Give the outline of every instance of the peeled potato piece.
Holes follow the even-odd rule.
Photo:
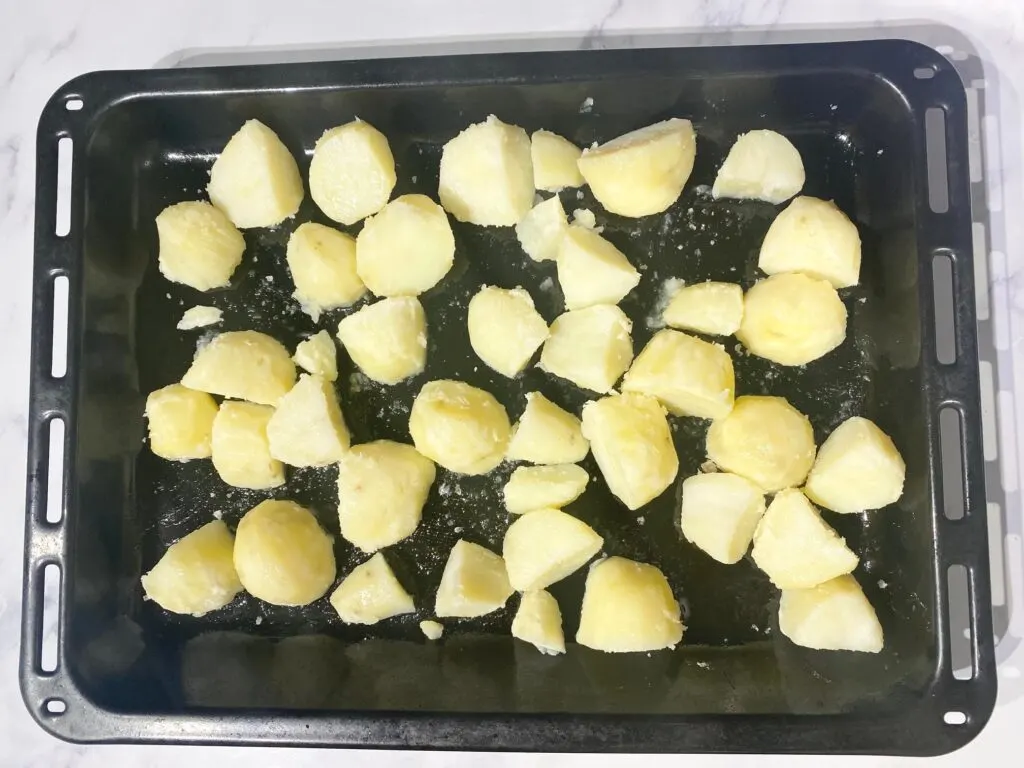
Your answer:
[[[689,120],[673,118],[623,135],[596,148],[584,150],[578,162],[579,170],[599,202],[610,212],[629,217],[639,217],[662,212],[675,202],[692,171],[696,148],[694,130]]]
[[[842,211],[831,202],[808,196],[796,197],[773,221],[762,243],[758,264],[760,269],[770,275],[789,272],[800,272],[829,281],[836,289],[858,285],[861,260],[861,245],[857,228]]]
[[[601,230],[597,226],[597,222],[595,214],[588,209],[575,209],[573,212],[573,225],[592,230],[597,230],[599,234]]]
[[[637,357],[623,379],[622,388],[623,392],[638,392],[655,397],[674,415],[684,415],[710,419],[722,418],[730,412],[733,405],[735,381],[732,359],[722,347],[670,329],[664,329],[655,334]]]
[[[170,281],[186,285],[201,291],[227,286],[234,271],[240,262],[245,248],[244,238],[228,217],[219,209],[206,202],[193,201],[174,204],[164,209],[156,218],[159,246],[158,264],[161,274]]]
[[[508,459],[526,461],[537,464],[572,464],[583,460],[589,451],[589,444],[582,434],[580,420],[555,404],[538,392],[526,393],[527,405],[517,424],[513,428],[506,455]]]
[[[503,540],[503,555],[510,583],[515,590],[526,591],[542,589],[563,579],[581,567],[601,549],[604,540],[587,524],[557,509],[539,509],[519,517],[509,527]]]
[[[582,153],[581,149],[566,139],[554,133],[544,130],[538,130],[533,133],[531,139],[531,153],[534,183],[536,189],[557,192],[564,188],[580,187],[585,183],[577,164]]]
[[[597,305],[567,312],[555,319],[550,328],[550,335],[543,348],[539,364],[540,368],[552,374],[568,380],[580,387],[603,394],[609,392],[628,367],[633,357],[632,340],[630,336],[632,324],[621,309],[613,305]]]
[[[293,360],[299,367],[311,374],[317,375],[328,381],[334,381],[338,379],[338,374],[335,345],[328,331],[322,330],[309,338],[299,343],[296,348]]]
[[[173,384],[150,393],[147,398],[145,413],[148,420],[150,448],[155,455],[171,460],[186,460],[206,458],[211,455],[212,425],[218,409],[217,404],[209,394],[191,390],[179,384]]]
[[[876,614],[856,580],[851,575],[843,575],[814,587],[802,589],[783,589],[781,596],[779,614],[779,626],[782,633],[797,645],[820,650],[839,650],[878,653],[883,649],[883,631]]]
[[[444,628],[442,624],[436,621],[428,620],[424,620],[419,623],[419,627],[421,631],[428,640],[435,641],[441,638],[443,634]]]
[[[747,479],[731,473],[715,472],[688,477],[682,484],[681,529],[685,538],[719,562],[730,564],[738,562],[747,552],[755,530],[765,511],[765,501],[761,489]]]
[[[487,226],[512,226],[518,223],[532,207],[534,195],[534,181],[530,139],[522,128],[504,123],[491,114],[484,122],[471,125],[444,145],[440,162],[439,198],[444,208],[460,221]]]
[[[391,385],[422,372],[426,362],[427,333],[425,313],[419,301],[411,296],[385,299],[364,307],[340,321],[337,335],[354,363],[370,378],[378,382]]]
[[[172,613],[200,616],[228,605],[243,588],[236,573],[232,558],[234,540],[225,523],[216,520],[197,529],[170,546],[151,571],[140,577],[145,596]]]
[[[736,336],[753,354],[783,365],[803,365],[823,356],[840,345],[846,338],[847,311],[836,291],[828,282],[797,273],[787,273],[770,277],[755,284],[745,295],[743,320]]]
[[[177,330],[192,330],[203,327],[220,323],[222,318],[222,311],[216,307],[199,305],[190,308],[185,311],[176,326]]]
[[[593,565],[588,573],[576,641],[582,645],[604,652],[645,652],[675,647],[682,639],[684,628],[680,619],[680,610],[666,578],[659,569],[651,565],[632,561],[621,557],[610,557]]]
[[[513,378],[525,368],[536,351],[548,337],[548,325],[536,310],[530,294],[521,288],[505,289],[485,285],[469,302],[468,313],[468,327],[470,343],[474,351],[485,364],[505,376]]]
[[[532,467],[519,467],[512,474],[503,491],[505,506],[510,513],[521,514],[544,508],[561,508],[576,500],[584,491],[589,481],[589,475],[584,469],[574,464],[563,464]]]
[[[211,444],[213,465],[221,479],[230,486],[260,490],[281,486],[286,481],[283,464],[272,457],[267,432],[268,424],[274,412],[273,407],[237,401],[224,401],[213,422]]]
[[[573,225],[568,228],[560,243],[557,258],[557,269],[558,279],[564,295],[567,309],[574,310],[598,304],[618,304],[640,281],[640,274],[614,245],[590,228]]]
[[[356,262],[358,274],[368,288],[378,296],[415,296],[433,287],[448,273],[454,262],[455,241],[445,211],[425,195],[410,194],[399,197],[387,204],[380,212],[366,220],[356,240]]]
[[[348,624],[370,625],[394,616],[415,612],[414,601],[401,585],[382,554],[378,552],[365,562],[358,566],[342,580],[330,597],[330,602],[342,621]]]
[[[386,136],[369,124],[358,119],[326,131],[316,143],[309,170],[310,194],[317,206],[331,219],[346,225],[351,225],[366,217],[379,211],[387,202],[397,180],[394,160]]]
[[[587,403],[583,408],[582,433],[590,442],[592,452],[611,492],[631,510],[636,510],[655,498],[670,486],[678,471],[678,460],[664,408],[654,398],[634,393],[623,393]]]
[[[904,461],[890,438],[870,420],[860,417],[851,417],[838,426],[823,443],[806,481],[804,492],[814,502],[830,510],[841,513],[854,513],[881,508],[896,502],[902,496],[906,470]]]
[[[516,236],[522,248],[532,260],[537,262],[556,259],[561,242],[569,227],[563,207],[559,198],[555,196],[535,205],[516,225]]]
[[[504,561],[500,556],[481,546],[460,539],[454,546],[449,555],[436,596],[435,613],[438,617],[472,618],[485,615],[502,607],[514,591],[510,585]]]
[[[396,543],[411,535],[420,523],[422,511],[435,477],[435,465],[411,446],[385,440],[381,440],[352,447],[341,459],[338,465],[338,514],[341,536],[365,552],[373,552]]]
[[[775,204],[781,203],[797,194],[802,189],[805,179],[804,167],[799,153],[790,141],[779,133],[768,130],[754,130],[739,136],[731,148],[716,177],[711,195],[716,199],[720,197],[761,200]]]
[[[798,589],[812,587],[841,575],[852,572],[858,563],[858,557],[849,549],[844,540],[821,518],[820,514],[799,490],[788,489],[777,493],[757,527],[753,539],[752,558],[778,588],[785,589]]]
[[[308,222],[299,226],[289,238],[286,251],[286,259],[296,288],[293,295],[304,311],[316,322],[323,311],[350,306],[366,294],[366,288],[356,271],[356,240],[349,235],[319,224]]]
[[[233,559],[238,576],[245,589],[255,597],[275,605],[290,606],[306,605],[323,596],[335,580],[336,570],[332,540],[322,529],[311,512],[295,502],[282,500],[267,500],[250,509],[237,525]]]
[[[213,204],[226,213],[233,223],[240,228],[269,227],[277,225],[297,212],[304,195],[303,183],[295,159],[273,131],[258,120],[249,120],[231,138],[213,165],[207,190]]]
[[[535,646],[542,654],[555,655],[565,653],[565,648],[561,613],[557,602],[554,597],[544,590],[535,590],[524,594],[512,623],[511,630],[512,636]]]
[[[295,366],[286,348],[270,336],[254,331],[233,331],[220,334],[198,350],[190,367],[180,382],[188,388],[222,396],[267,405],[275,405],[292,387],[296,378]]]
[[[449,380],[437,380],[426,383],[415,399],[410,413],[409,430],[416,448],[424,455],[452,472],[474,475],[484,474],[495,468],[503,460],[511,429],[505,408],[489,393],[461,382]]]
[[[713,422],[707,433],[706,444],[708,457],[721,468],[751,480],[767,493],[802,484],[814,461],[815,449],[813,431],[809,420],[781,397],[744,396],[736,399],[731,413],[724,418]]]
[[[267,425],[267,432],[271,455],[283,463],[298,467],[326,466],[340,460],[350,446],[350,436],[332,383],[320,377],[303,374],[291,391],[282,398]]]
[[[718,282],[704,282],[683,287],[673,297],[663,313],[663,321],[671,327],[694,331],[710,335],[734,335],[740,328],[743,316],[743,293],[740,285]]]

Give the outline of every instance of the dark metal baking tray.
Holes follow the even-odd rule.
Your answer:
[[[995,692],[981,448],[964,91],[955,71],[938,53],[914,43],[889,41],[819,45],[482,55],[256,67],[93,73],[62,86],[46,106],[39,124],[26,549],[21,684],[29,711],[51,733],[76,741],[300,744],[536,750],[801,752],[934,754],[954,750],[977,734],[991,713]],[[711,199],[706,189],[736,134],[756,127],[780,130],[799,147],[808,173],[805,193],[836,200],[858,225],[864,245],[862,284],[842,293],[850,314],[848,341],[835,352],[802,368],[783,368],[742,353],[732,342],[739,394],[782,394],[811,417],[818,441],[850,414],[867,415],[893,436],[907,462],[906,493],[895,507],[863,516],[828,516],[863,559],[856,574],[879,613],[887,643],[879,655],[815,652],[793,646],[776,630],[777,593],[750,561],[721,567],[683,541],[677,530],[675,487],[634,516],[596,482],[571,509],[605,536],[605,551],[655,563],[665,571],[684,609],[688,636],[674,652],[607,656],[574,645],[564,657],[542,657],[507,634],[515,603],[481,620],[450,622],[442,643],[427,644],[415,626],[428,612],[448,547],[460,536],[497,548],[506,523],[498,492],[511,467],[479,479],[440,474],[418,532],[388,552],[422,612],[368,628],[342,626],[323,599],[302,610],[269,607],[247,596],[202,619],[171,615],[142,600],[138,579],[169,543],[220,513],[231,525],[264,494],[225,488],[208,463],[159,461],[143,446],[145,393],[181,378],[197,339],[173,327],[184,307],[210,302],[225,310],[224,329],[255,328],[291,344],[316,327],[334,328],[341,311],[313,323],[294,308],[282,247],[298,222],[324,219],[307,197],[298,217],[278,228],[246,231],[247,253],[229,289],[205,296],[163,280],[157,271],[154,217],[165,205],[202,195],[213,157],[245,119],[258,118],[276,130],[304,167],[322,130],[360,116],[388,135],[399,169],[397,193],[435,193],[441,145],[462,128],[493,113],[528,130],[547,127],[583,146],[670,116],[691,117],[699,135],[695,170],[680,200],[664,215],[632,220],[604,214],[586,190],[562,192],[565,207],[595,209],[608,237],[640,267],[644,278],[622,305],[634,320],[636,348],[648,341],[659,285],[669,277],[754,282],[757,248],[777,208],[768,204]],[[563,306],[551,266],[527,260],[510,230],[454,224],[458,254],[451,275],[423,298],[431,327],[427,372],[394,388],[371,385],[343,359],[339,390],[354,437],[407,440],[407,407],[424,380],[457,377],[497,393],[515,418],[532,388],[576,410],[586,395],[534,369],[512,382],[492,373],[469,353],[465,327],[466,300],[481,284],[526,285],[549,321]],[[949,566],[966,567],[971,605],[972,678],[954,679],[946,617]],[[949,259],[956,312],[952,363],[938,363],[933,270],[934,258]],[[335,533],[333,470],[296,470],[280,492],[312,507]],[[66,423],[61,520],[46,522],[49,422]],[[56,670],[42,671],[43,568],[59,566]],[[67,374],[51,376],[54,280],[70,281]],[[939,412],[953,408],[961,423],[962,489],[940,473]],[[931,158],[945,175],[948,207],[929,199],[925,113],[942,110],[946,155]],[[674,419],[681,479],[699,469],[706,421]],[[57,145],[71,138],[70,232],[56,236]],[[567,638],[576,632],[582,572],[553,587],[565,614]],[[341,575],[359,558],[339,537],[336,550]],[[963,724],[946,723],[947,713],[963,713]]]

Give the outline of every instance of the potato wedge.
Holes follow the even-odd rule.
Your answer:
[[[754,483],[738,475],[725,472],[714,472],[690,477],[683,481],[680,519],[682,533],[687,540],[719,562],[730,564],[738,562],[746,553],[751,543],[754,532],[766,509],[763,492]]]
[[[330,597],[330,603],[344,623],[351,624],[370,625],[395,616],[415,612],[413,599],[400,583],[382,554],[378,552],[357,567],[341,581]]]
[[[861,245],[857,228],[834,203],[812,197],[802,196],[796,198],[773,221],[762,243],[758,265],[761,270],[770,275],[792,272],[800,272],[827,281],[836,288],[850,287],[858,284],[861,261]]]
[[[517,424],[513,426],[506,457],[511,460],[526,461],[537,464],[572,464],[583,460],[589,451],[589,444],[582,434],[580,419],[564,410],[538,392],[526,393],[527,405]]]
[[[516,236],[523,250],[535,262],[556,259],[561,242],[569,227],[563,207],[559,198],[555,196],[535,205],[516,225]]]
[[[295,366],[286,348],[270,336],[254,331],[232,331],[219,334],[198,350],[192,363],[181,382],[185,387],[226,397],[267,405],[275,405],[294,385],[296,378]]]
[[[285,481],[285,471],[282,463],[271,456],[267,428],[275,410],[269,406],[233,401],[224,401],[213,420],[211,439],[211,451],[213,466],[222,480],[232,486],[257,490],[264,490],[282,485]]]
[[[536,310],[530,294],[522,288],[506,289],[485,285],[468,303],[468,332],[472,349],[483,362],[502,375],[513,378],[523,370],[549,335],[547,323]]]
[[[550,327],[550,335],[543,348],[539,364],[542,370],[570,381],[580,387],[602,394],[609,392],[628,367],[633,357],[630,319],[615,305],[596,305],[585,309],[569,311],[557,317]]]
[[[538,130],[531,135],[531,153],[534,183],[536,190],[557,192],[564,188],[581,187],[585,182],[579,171],[577,163],[582,153],[581,149],[560,135],[544,130]]]
[[[438,617],[450,617],[471,618],[482,616],[501,608],[514,591],[510,585],[504,561],[500,556],[481,546],[460,539],[454,546],[449,555],[436,596],[435,613]]]
[[[391,385],[422,372],[426,364],[427,332],[425,313],[419,301],[411,296],[384,299],[363,307],[339,322],[337,335],[354,363],[371,379],[381,383]]]
[[[349,235],[319,224],[308,222],[299,226],[289,238],[286,250],[286,259],[295,287],[294,297],[299,303],[303,311],[317,323],[322,312],[352,305],[366,294],[367,290],[356,270],[356,240]]]
[[[284,463],[296,467],[324,466],[338,462],[349,448],[350,436],[332,383],[320,377],[303,374],[296,385],[279,402],[267,425],[267,434],[271,456]]]
[[[557,601],[546,590],[536,590],[523,594],[510,631],[514,637],[534,645],[542,654],[555,655],[565,653],[565,647],[561,614]]]
[[[241,261],[245,246],[244,238],[228,217],[219,209],[204,201],[191,201],[174,204],[164,209],[155,219],[159,241],[158,267],[162,275],[172,282],[183,284],[201,291],[227,286],[235,270]]]
[[[737,284],[718,282],[705,282],[686,286],[677,291],[664,311],[663,320],[670,327],[694,331],[710,335],[733,335],[740,329],[743,316],[743,289]]]
[[[574,225],[569,227],[560,242],[557,258],[557,269],[558,279],[564,295],[567,310],[576,310],[599,304],[617,304],[639,283],[640,275],[621,251],[595,231],[585,227]]]
[[[165,459],[182,461],[210,457],[211,447],[213,421],[217,414],[218,406],[209,394],[192,390],[178,384],[173,384],[150,393],[147,398],[145,413],[148,420],[149,447],[154,454]]]
[[[326,131],[316,143],[309,170],[310,194],[317,206],[332,220],[350,226],[370,215],[377,213],[387,202],[397,181],[394,159],[386,137],[372,125],[358,119]]]
[[[732,198],[761,200],[775,204],[782,203],[800,192],[804,184],[805,174],[801,157],[798,151],[785,136],[770,130],[754,130],[740,135],[732,146],[716,177],[712,191],[713,198]]]
[[[328,331],[322,330],[298,344],[292,359],[296,365],[311,374],[319,376],[328,381],[336,381],[338,377],[337,361],[335,344]]]
[[[146,597],[172,613],[201,616],[228,605],[243,588],[232,561],[234,539],[225,524],[218,519],[195,530],[170,546],[154,567],[140,578]]]
[[[589,476],[584,469],[574,464],[563,464],[531,467],[520,467],[514,470],[503,490],[505,507],[511,514],[522,514],[544,508],[554,508],[559,509],[571,503],[581,496],[589,481]]]
[[[814,587],[803,589],[786,589],[782,591],[779,613],[779,627],[782,633],[797,645],[820,650],[838,650],[877,653],[882,650],[884,643],[882,627],[873,608],[853,576],[843,575]]]
[[[587,524],[557,509],[539,509],[519,517],[509,527],[504,538],[502,552],[510,583],[515,590],[524,592],[543,589],[563,579],[580,568],[603,547],[603,539]]]

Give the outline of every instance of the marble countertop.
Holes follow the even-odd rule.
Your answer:
[[[370,3],[292,1],[285,6],[265,0],[138,2],[75,3],[68,0],[0,1],[0,242],[3,246],[5,276],[0,314],[0,359],[7,360],[8,374],[0,378],[0,487],[9,488],[6,518],[10,531],[0,544],[0,764],[14,766],[215,766],[319,765],[326,759],[322,751],[300,750],[139,746],[78,746],[57,741],[35,725],[22,705],[17,679],[22,559],[22,540],[32,245],[35,127],[43,103],[57,87],[77,74],[102,69],[337,58],[419,52],[620,46],[624,45],[783,42],[881,37],[911,37],[938,47],[956,61],[976,52],[979,77],[968,85],[987,89],[991,114],[972,126],[972,141],[985,138],[990,220],[992,243],[984,277],[989,289],[978,294],[991,329],[993,358],[983,370],[991,452],[999,454],[997,484],[1002,488],[1005,548],[999,550],[1009,574],[1001,591],[1006,611],[1000,646],[1000,697],[992,720],[977,740],[959,752],[936,760],[943,765],[1001,765],[1014,747],[1024,747],[1023,611],[1024,576],[1021,572],[1021,513],[1017,484],[1020,469],[1014,434],[1024,434],[1024,407],[1015,407],[1024,392],[1024,302],[1021,222],[1002,212],[1021,209],[1021,113],[1011,85],[1024,82],[1024,9],[1019,0],[705,0],[528,0],[500,3],[477,0],[380,0]],[[470,754],[349,751],[326,757],[350,765],[473,765],[481,758]],[[675,757],[493,755],[486,758],[492,765],[674,764]],[[684,758],[691,765],[823,765],[818,758],[725,756]],[[826,764],[893,765],[910,761],[893,758],[829,758]]]

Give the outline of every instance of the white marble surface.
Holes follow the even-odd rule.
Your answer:
[[[473,765],[481,756],[441,753],[353,752],[329,754],[297,750],[66,745],[45,734],[31,721],[21,702],[16,678],[19,626],[32,232],[35,124],[44,101],[62,82],[85,71],[207,61],[327,58],[359,46],[379,51],[414,43],[429,51],[454,46],[491,50],[503,48],[600,46],[610,37],[630,35],[635,43],[651,33],[674,31],[687,43],[756,42],[887,36],[904,27],[940,24],[959,30],[981,54],[989,81],[1024,83],[1024,7],[1019,0],[739,0],[558,0],[493,3],[476,0],[377,0],[365,3],[254,0],[216,3],[202,1],[74,3],[69,0],[0,1],[0,245],[5,272],[0,303],[0,356],[8,371],[0,380],[0,486],[7,489],[5,521],[9,531],[0,543],[0,764],[7,766],[140,766],[319,765],[326,759],[352,765]],[[1024,685],[1017,670],[1024,667],[1024,651],[1011,645],[1002,660],[1000,702],[986,731],[966,749],[935,762],[946,765],[1005,765],[1024,743]],[[1003,366],[1013,365],[1017,381],[1024,382],[1021,318],[1024,302],[1021,240],[1011,233],[1005,259],[993,262],[992,285],[993,312],[1001,308]],[[1020,196],[1021,116],[1008,89],[1002,101],[1003,192]],[[499,756],[485,757],[493,765],[674,764],[679,758]],[[823,765],[819,759],[724,757],[685,758],[688,765]],[[1003,454],[1011,464],[1006,478],[1020,475],[1011,437],[1024,425],[1024,408],[1002,408]],[[827,764],[888,765],[905,762],[894,758],[831,758]],[[1023,637],[1024,616],[1016,613],[1009,633]]]

